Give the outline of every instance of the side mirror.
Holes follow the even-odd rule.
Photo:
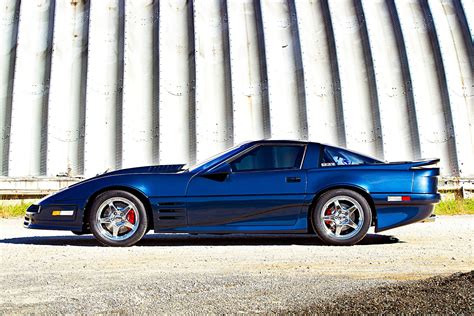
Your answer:
[[[202,176],[210,179],[220,181],[224,181],[232,171],[230,164],[226,163],[222,163],[222,164],[203,173]]]

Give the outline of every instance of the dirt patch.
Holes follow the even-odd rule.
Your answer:
[[[324,303],[316,304],[304,310],[291,314],[306,315],[318,313],[325,314],[352,314],[355,312],[359,314],[441,314],[472,315],[474,312],[474,270],[467,273],[460,273],[454,274],[448,277],[435,277],[420,281],[408,282],[400,284],[385,286],[337,297],[333,301]]]

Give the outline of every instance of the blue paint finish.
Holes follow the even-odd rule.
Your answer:
[[[256,218],[257,222],[264,218],[272,220],[274,216],[283,216],[287,218],[285,225],[291,225],[295,223],[300,213],[306,190],[306,173],[302,170],[279,170],[276,171],[242,172],[229,174],[226,179],[222,181],[199,176],[193,177],[188,186],[187,197],[188,224],[192,226],[199,225],[213,225],[239,221],[251,218]],[[300,182],[287,182],[288,179],[300,179]]]
[[[304,195],[249,195],[245,196],[213,196],[202,198],[190,198],[187,200],[188,222],[188,226],[209,226],[226,225],[230,224],[234,226],[238,223],[246,223],[246,225],[253,226],[269,225],[268,222],[279,222],[279,226],[290,226],[294,225],[300,216],[303,204],[300,202],[304,199]]]
[[[28,228],[41,229],[75,230],[81,230],[83,220],[82,215],[82,211],[78,211],[77,205],[80,201],[72,201],[69,203],[58,203],[42,205],[38,210],[34,204],[28,208],[25,215],[25,224]],[[52,216],[52,210],[66,210],[74,212],[72,216]]]
[[[270,222],[263,222],[262,225],[257,226],[251,225],[229,225],[207,226],[196,226],[182,227],[171,229],[164,229],[159,231],[164,232],[189,233],[276,233],[274,234],[283,233],[307,233],[307,218],[299,218],[294,225],[286,226],[274,225]]]
[[[345,187],[364,192],[372,199],[376,214],[376,232],[416,222],[429,216],[440,197],[437,191],[438,167],[428,167],[438,160],[427,160],[408,162],[384,163],[368,158],[369,163],[357,165],[321,165],[325,146],[317,143],[290,141],[257,141],[241,144],[203,163],[187,168],[180,165],[155,166],[134,168],[114,171],[78,183],[39,201],[40,212],[35,212],[37,206],[32,207],[24,221],[27,228],[81,230],[86,224],[85,209],[97,193],[113,189],[131,190],[149,202],[153,216],[154,231],[161,232],[278,233],[305,233],[310,231],[308,217],[312,203],[321,193],[330,189]],[[293,168],[273,170],[236,171],[232,161],[253,151],[257,146],[299,146],[305,150]],[[52,210],[70,209],[75,208],[74,216],[69,218],[51,217]],[[411,201],[395,202],[387,201],[389,196],[410,196]],[[282,165],[282,162],[274,161],[275,165]],[[331,146],[331,151],[338,150]]]
[[[430,216],[434,209],[434,205],[440,201],[440,194],[418,194],[414,193],[402,195],[410,197],[410,201],[391,202],[387,201],[389,196],[395,195],[391,193],[389,194],[372,194],[371,196],[375,204],[377,216],[377,221],[375,229],[378,232],[405,225],[422,220]]]
[[[377,213],[378,219],[375,230],[377,232],[384,231],[393,228],[410,224],[424,219],[428,217],[432,214],[435,205],[425,204],[421,204],[419,205],[413,205],[407,206],[403,205],[395,206],[391,205],[377,207]]]

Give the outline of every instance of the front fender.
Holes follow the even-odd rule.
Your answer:
[[[98,192],[106,191],[108,189],[114,189],[127,188],[140,193],[148,200],[159,197],[180,196],[184,196],[187,184],[191,174],[128,174],[126,175],[117,175],[103,176],[86,180],[76,184],[40,200],[37,204],[43,209],[51,208],[51,206],[58,206],[63,205],[74,206],[76,210],[76,214],[75,219],[82,222],[85,209],[91,198]]]

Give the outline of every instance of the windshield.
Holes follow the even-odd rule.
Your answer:
[[[203,161],[197,162],[196,164],[189,166],[187,165],[182,168],[184,168],[189,170],[190,171],[194,171],[206,168],[209,166],[213,165],[215,162],[219,161],[222,156],[224,159],[239,148],[249,143],[242,143],[240,144],[239,144],[229,148],[223,152],[221,152]]]

